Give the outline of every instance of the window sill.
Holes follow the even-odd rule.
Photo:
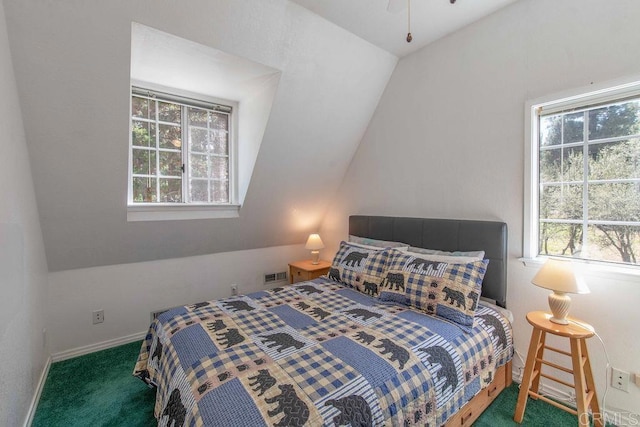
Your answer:
[[[634,266],[620,265],[594,261],[575,259],[570,259],[578,265],[577,269],[586,275],[591,276],[619,280],[632,281],[637,282],[640,277],[640,267]],[[524,258],[518,258],[526,267],[539,268],[543,265],[548,258],[544,257]],[[560,259],[568,259],[564,257]]]
[[[144,221],[185,220],[227,218],[235,218],[239,217],[240,205],[186,205],[182,204],[178,205],[172,204],[141,204],[139,205],[128,205],[127,210],[127,221],[131,222]]]

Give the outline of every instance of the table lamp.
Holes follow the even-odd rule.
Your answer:
[[[325,247],[319,235],[320,234],[311,234],[308,238],[306,243],[305,248],[311,250],[312,260],[312,264],[316,265],[319,264],[319,250]]]
[[[574,272],[570,261],[559,260],[555,259],[548,259],[536,274],[532,280],[533,284],[553,291],[548,298],[550,308],[553,315],[549,320],[555,323],[565,325],[569,323],[566,318],[570,308],[571,300],[567,293],[585,294],[590,292],[582,277],[577,277]]]

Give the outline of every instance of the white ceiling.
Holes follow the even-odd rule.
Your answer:
[[[291,0],[375,45],[399,57],[407,55],[442,37],[459,29],[516,1],[517,0],[458,0],[452,5],[449,0],[411,0],[411,31],[413,38],[411,43],[406,43],[407,27],[407,0],[391,0],[392,4],[389,9],[389,0]]]

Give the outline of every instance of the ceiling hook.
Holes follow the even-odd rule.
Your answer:
[[[413,38],[411,32],[411,0],[407,0],[408,2],[408,33],[406,39],[406,40],[409,44],[411,42]]]

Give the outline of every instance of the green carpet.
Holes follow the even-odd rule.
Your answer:
[[[153,410],[155,399],[155,390],[149,388],[141,381],[131,375],[141,345],[140,341],[129,344],[52,364],[35,415],[33,426],[156,426],[156,421],[153,416]],[[480,427],[518,426],[513,420],[519,385],[515,383],[500,394],[493,403],[480,417],[474,425]],[[529,399],[522,426],[577,426],[576,417],[541,401],[536,401]]]
[[[491,405],[475,422],[473,426],[482,427],[493,427],[516,426],[520,425],[513,420],[519,389],[519,384],[513,383],[510,387],[506,388],[496,399]],[[577,417],[559,409],[540,400],[528,399],[522,426],[578,426]]]
[[[156,422],[153,413],[155,401],[155,389],[150,389],[140,380],[131,375],[141,346],[141,341],[128,344],[52,364],[34,418],[33,426],[155,426]]]

